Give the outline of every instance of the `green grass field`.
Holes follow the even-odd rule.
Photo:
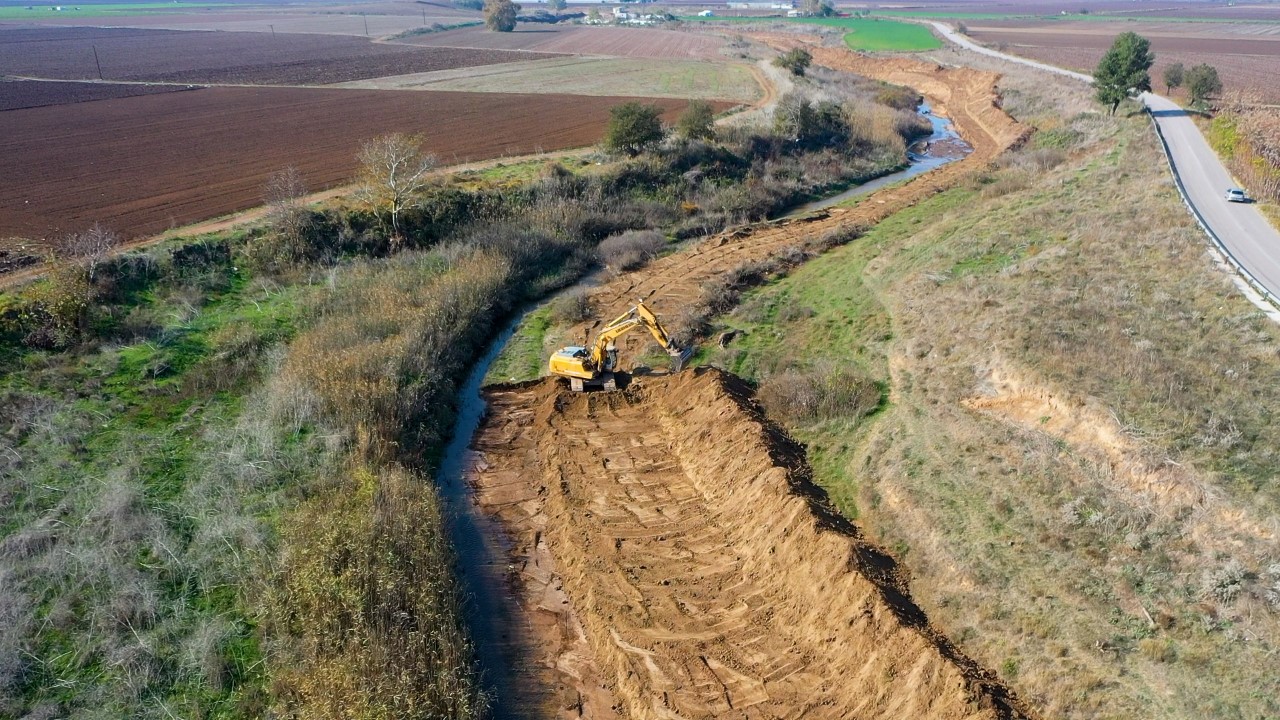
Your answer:
[[[133,15],[152,14],[168,11],[192,11],[221,8],[234,5],[230,3],[184,4],[169,2],[142,2],[138,3],[88,4],[84,5],[66,4],[61,5],[47,4],[35,4],[19,6],[0,6],[0,20],[43,19],[58,17],[94,17],[116,15]]]
[[[713,17],[707,18],[690,16],[680,18],[688,21],[746,23],[751,22],[782,22],[804,24],[814,24],[845,29],[850,32],[844,38],[849,47],[856,50],[875,51],[918,51],[935,49],[941,46],[941,41],[927,28],[921,25],[874,18],[793,18],[771,17]]]

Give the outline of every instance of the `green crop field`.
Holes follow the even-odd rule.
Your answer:
[[[680,18],[687,21],[720,22],[782,22],[806,24],[815,24],[846,29],[845,41],[851,49],[869,51],[915,51],[935,49],[941,46],[941,42],[926,26],[876,18],[794,18],[772,17],[689,17]]]
[[[82,5],[68,4],[61,5],[37,4],[15,6],[11,5],[0,6],[0,20],[25,19],[43,19],[55,17],[91,17],[115,15],[129,15],[152,14],[163,11],[194,11],[227,7],[233,3],[182,4],[171,2],[143,2],[133,3],[87,4]]]

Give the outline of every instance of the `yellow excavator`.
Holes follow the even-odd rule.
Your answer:
[[[614,343],[618,338],[639,327],[644,327],[673,359],[673,369],[678,371],[691,354],[692,348],[681,348],[671,338],[653,313],[642,301],[627,312],[603,327],[590,347],[568,346],[554,353],[549,360],[550,375],[567,378],[573,391],[581,392],[590,387],[601,387],[609,391],[617,389],[615,373],[618,365],[618,349]]]

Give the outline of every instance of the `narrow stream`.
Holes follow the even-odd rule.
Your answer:
[[[478,508],[464,477],[470,455],[469,447],[484,415],[485,405],[479,390],[488,371],[531,307],[525,308],[509,321],[478,360],[459,392],[457,418],[452,438],[446,447],[437,476],[451,543],[457,558],[460,583],[467,602],[464,619],[475,646],[483,683],[493,702],[489,717],[498,720],[517,717],[510,701],[514,694],[515,668],[520,661],[520,624],[509,587],[505,535],[497,520]]]
[[[494,339],[459,390],[457,419],[452,437],[445,450],[437,476],[451,542],[457,556],[461,586],[467,601],[465,620],[474,642],[484,686],[493,700],[490,716],[493,720],[515,719],[521,715],[514,699],[537,694],[530,689],[517,687],[519,666],[524,656],[522,623],[512,594],[505,533],[497,520],[479,509],[464,476],[470,456],[469,447],[484,415],[485,405],[479,392],[488,371],[533,305],[518,312]],[[932,115],[925,104],[919,110],[928,117],[934,130],[931,135],[914,143],[908,151],[911,166],[833,196],[801,206],[786,216],[794,216],[831,206],[965,157],[972,149],[958,137],[950,120]],[[599,282],[599,275],[587,278],[562,293]]]
[[[795,217],[837,205],[847,201],[963,158],[972,152],[972,148],[960,138],[950,119],[934,115],[926,102],[918,106],[918,112],[928,119],[932,127],[931,134],[912,143],[907,150],[909,166],[902,170],[872,180],[832,196],[804,204],[787,213],[784,217]]]

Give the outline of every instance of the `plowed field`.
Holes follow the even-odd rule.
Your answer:
[[[36,81],[0,81],[0,111],[50,106],[147,95],[186,90],[184,86],[166,85],[124,84]]]
[[[295,34],[200,32],[114,28],[47,28],[0,30],[0,66],[5,74],[54,79],[98,79],[98,63],[107,80],[189,83],[315,85],[418,72],[536,59],[547,55],[515,51],[429,48],[373,43],[365,38]]]
[[[499,516],[514,542],[510,566],[518,573],[517,602],[531,618],[557,618],[560,630],[547,632],[523,668],[529,687],[561,687],[541,713],[563,717],[960,718],[1033,716],[1006,688],[957,650],[914,604],[892,557],[863,541],[856,527],[833,512],[823,492],[812,484],[802,449],[763,418],[741,382],[716,370],[667,376],[641,375],[623,392],[574,395],[553,380],[489,390],[490,412],[474,444],[477,454],[471,477],[483,508]],[[599,317],[611,318],[641,297],[665,317],[676,317],[710,279],[833,230],[869,224],[947,187],[1025,138],[1025,130],[996,107],[995,74],[898,59],[881,64],[839,49],[811,48],[816,63],[918,88],[953,121],[976,150],[967,158],[870,196],[856,207],[803,220],[760,225],[720,235],[592,289],[588,296]],[[634,358],[646,343],[631,335],[622,355]],[[792,36],[758,36],[783,47],[796,42]],[[587,324],[566,333],[573,338],[593,329]]]
[[[647,58],[690,58],[713,59],[721,58],[720,49],[726,45],[724,39],[714,35],[672,31],[655,28],[638,28],[591,26],[556,26],[523,24],[513,33],[492,33],[483,28],[469,28],[409,38],[404,41],[423,46],[467,48],[480,48]]]
[[[270,174],[290,165],[298,167],[312,191],[345,182],[354,172],[359,142],[385,132],[425,133],[425,147],[446,164],[587,145],[599,140],[610,108],[628,98],[539,95],[367,91],[290,88],[212,88],[200,90],[0,113],[0,235],[46,236],[82,228],[100,221],[132,238],[261,204],[262,186]],[[668,111],[667,122],[686,104],[678,100],[652,100]]]

